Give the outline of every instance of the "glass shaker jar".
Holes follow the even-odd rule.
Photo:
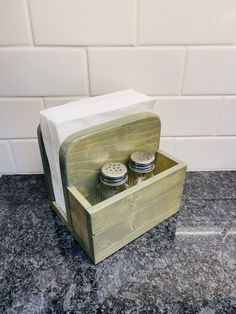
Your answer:
[[[124,164],[117,162],[112,162],[104,165],[101,169],[100,177],[100,181],[98,185],[97,186],[97,202],[102,201],[111,197],[129,188],[127,183],[128,177],[127,172],[127,168]]]
[[[139,151],[131,154],[129,161],[129,181],[128,183],[130,187],[140,183],[147,179],[152,177],[154,176],[155,162],[155,158],[154,154],[144,151]]]

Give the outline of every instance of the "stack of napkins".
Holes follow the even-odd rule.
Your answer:
[[[60,206],[61,210],[65,211],[65,204],[61,179],[59,160],[59,154],[60,146],[67,137],[80,130],[136,113],[152,111],[156,99],[147,96],[141,93],[136,92],[132,90],[126,90],[107,95],[89,98],[71,102],[60,106],[44,110],[40,112],[40,122],[44,144],[50,167],[54,192],[56,203]]]

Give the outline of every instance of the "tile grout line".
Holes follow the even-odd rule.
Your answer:
[[[44,98],[45,97],[40,97],[40,98],[42,101],[43,105],[43,109],[46,109],[46,102]]]
[[[235,139],[236,137],[236,135],[219,135],[215,136],[210,134],[202,135],[176,135],[178,136],[171,134],[173,135],[162,135],[161,138],[173,138],[177,139],[178,138],[195,139],[200,139],[198,138],[205,139],[215,139],[222,138],[226,138],[230,139],[228,138]]]
[[[18,172],[16,165],[16,161],[14,156],[11,143],[11,139],[8,139],[8,143],[7,141],[11,155],[11,157],[13,164],[14,168],[14,172]]]
[[[57,98],[67,98],[84,97],[82,98],[89,96],[87,95],[55,95],[53,96],[0,96],[0,100],[20,100],[25,99],[29,100],[32,99],[34,100],[42,98],[50,98],[48,99]]]
[[[172,151],[173,156],[175,153],[176,139],[175,135],[173,138]]]
[[[155,95],[147,94],[147,96],[154,97],[158,98],[156,99],[159,100],[172,98],[170,99],[186,99],[191,98],[198,99],[200,100],[204,98],[211,99],[217,99],[222,98],[226,99],[229,97],[236,98],[236,94],[229,94],[225,95],[221,94],[201,94],[203,95],[197,94],[187,95],[169,94],[165,94]],[[89,95],[82,95],[74,94],[72,95],[64,95],[36,96],[27,96],[29,95],[21,96],[0,96],[0,100],[9,100],[14,99],[12,100],[21,99],[28,99],[49,98],[63,98],[82,97],[86,97]],[[104,94],[102,94],[97,94],[94,96],[100,96]]]
[[[18,48],[24,48],[28,47],[41,48],[59,48],[70,49],[75,48],[73,49],[92,48],[101,48],[101,49],[105,48],[109,49],[110,47],[111,49],[118,48],[127,48],[131,49],[137,47],[142,48],[159,49],[174,48],[172,49],[181,48],[199,48],[203,49],[220,48],[236,48],[236,46],[228,45],[224,44],[220,45],[198,45],[200,44],[186,46],[186,44],[155,44],[151,45],[151,44],[147,45],[137,44],[138,45],[130,44],[116,44],[118,45],[113,44],[109,45],[99,44],[90,45],[82,44],[76,44],[72,45],[64,44],[59,45],[53,44],[52,45],[46,44],[37,44],[35,43],[31,46],[25,44],[5,45],[0,45],[0,49],[13,48],[11,49]],[[31,26],[31,32],[33,39],[34,39],[32,27],[30,13],[27,19],[30,21],[26,22]],[[134,25],[138,26],[138,20]],[[137,33],[138,36],[138,30],[136,33]]]
[[[3,141],[10,141],[8,142],[17,141],[26,141],[37,140],[37,137],[18,137],[20,138],[14,137],[16,138],[0,138],[0,142]]]
[[[133,33],[134,41],[134,47],[138,47],[138,32],[139,26],[138,28],[139,24],[139,0],[135,0],[134,3],[134,8],[133,12],[134,16],[133,29],[134,35]]]
[[[156,97],[157,100],[166,100],[171,99],[171,100],[175,99],[179,100],[184,99],[192,99],[203,100],[207,99],[212,100],[212,99],[217,100],[222,99],[222,97],[229,97],[226,95],[227,96],[221,95],[160,95],[154,96],[154,95],[151,97]]]
[[[90,80],[91,76],[90,73],[89,58],[89,54],[88,47],[85,47],[86,52],[87,66],[87,73],[88,87],[87,85],[88,91],[88,96],[91,97],[91,84]]]
[[[185,77],[187,65],[188,53],[188,47],[186,47],[185,56],[183,67],[183,71],[182,76],[180,81],[179,92],[179,96],[182,96],[183,92],[183,88]]]
[[[34,46],[34,42],[35,43],[33,31],[32,20],[30,9],[30,4],[29,6],[28,0],[24,0],[25,7],[26,13],[26,18],[28,30],[30,37],[31,42],[31,46],[35,47]]]
[[[222,95],[221,101],[217,115],[216,122],[216,127],[214,133],[213,131],[213,136],[218,137],[220,137],[220,134],[216,134],[219,132],[219,128],[220,124],[221,114],[223,113],[223,109],[225,101],[225,97],[223,96]]]

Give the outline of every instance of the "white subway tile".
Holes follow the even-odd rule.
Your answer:
[[[41,173],[43,172],[41,159],[39,151],[38,142],[35,138],[31,140],[11,140],[10,143],[13,154],[13,157],[16,165],[16,169],[17,173]]]
[[[211,48],[203,47],[201,48],[189,48],[186,67],[185,77],[183,87],[183,94],[187,95],[194,94],[210,95],[217,94],[232,94],[236,93],[236,47],[219,47]]]
[[[223,97],[161,97],[157,99],[156,105],[154,109],[156,114],[158,114],[161,120],[161,134],[164,136],[178,136],[201,135],[214,135],[217,128],[220,107],[223,103]]]
[[[139,0],[139,43],[144,44],[225,44],[234,43],[236,34],[235,31],[236,14],[235,7],[235,0],[194,0],[190,1],[182,0]]]
[[[15,49],[8,48],[0,50],[0,96],[55,96],[78,95],[78,94],[87,95],[88,91],[87,80],[87,71],[86,54],[83,49],[67,48],[69,49],[53,48],[23,48]]]
[[[11,152],[9,143],[6,141],[0,140],[0,174],[15,173],[16,170],[15,167]]]
[[[0,101],[0,137],[5,138],[23,138],[36,137],[37,132],[36,132],[39,121],[39,111],[43,109],[43,103],[41,99],[31,98],[5,99],[1,98]]]
[[[76,101],[74,100],[79,100],[86,97],[74,96],[76,97],[50,97],[44,98],[45,108],[48,108],[65,104],[69,102]]]
[[[128,88],[132,88],[150,95],[155,95],[166,94],[173,95],[178,94],[182,75],[185,52],[185,48],[89,48],[89,62],[91,91],[92,95],[97,95]]]
[[[174,155],[175,156],[186,162],[188,166],[188,170],[217,170],[221,169],[230,170],[236,170],[236,137],[207,137],[203,138],[198,138],[175,138]]]
[[[173,152],[174,144],[174,138],[162,137],[160,139],[160,149],[170,154],[174,153]]]
[[[25,0],[1,0],[0,3],[0,45],[17,45],[30,44],[30,39],[28,30],[27,25],[27,19],[25,7]]]
[[[133,44],[134,38],[134,0],[102,0],[98,1],[90,0],[30,0],[30,4],[34,36],[36,44],[45,45],[128,45]]]
[[[229,97],[225,98],[223,104],[222,104],[220,113],[219,118],[219,124],[216,135],[236,135],[236,96],[231,96],[233,97]]]

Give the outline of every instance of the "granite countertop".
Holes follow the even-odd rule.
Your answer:
[[[209,314],[236,313],[236,172],[193,172],[188,174],[180,212],[139,238],[99,264],[94,266],[50,208],[46,193],[43,175],[11,176],[1,176],[0,181],[0,313],[151,313],[194,313]]]

